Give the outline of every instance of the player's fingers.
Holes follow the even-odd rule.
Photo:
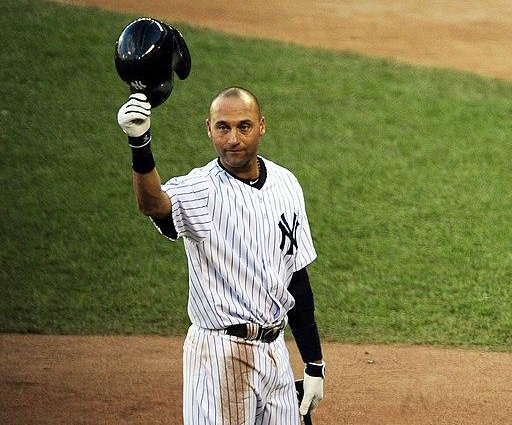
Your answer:
[[[151,104],[147,101],[147,97],[141,93],[135,93],[130,95],[128,101],[119,109],[119,114],[126,114],[135,111],[143,114],[149,116],[151,113]]]
[[[312,396],[307,396],[305,395],[301,403],[299,410],[300,414],[304,416],[305,415],[308,413],[312,400]]]
[[[129,97],[129,99],[134,99],[138,100],[142,102],[147,102],[147,96],[143,93],[138,92],[136,93],[132,93]]]
[[[137,111],[131,111],[131,112],[119,114],[118,117],[118,122],[121,127],[125,130],[129,129],[134,125],[142,125],[145,121],[149,122],[149,116],[144,113],[141,113]]]
[[[136,120],[144,120],[146,119],[151,115],[145,111],[138,108],[129,108],[131,109],[125,111],[122,116],[122,120],[126,122],[130,122]]]
[[[150,126],[151,105],[147,100],[146,94],[141,93],[134,93],[129,96],[128,100],[119,110],[117,116],[117,121],[124,133],[126,133],[129,137],[136,138],[142,135],[149,130]]]
[[[147,102],[142,102],[136,99],[131,99],[121,107],[118,113],[118,123],[121,125],[145,120],[149,118],[151,114],[151,105]]]
[[[313,413],[316,409],[318,407],[319,401],[318,399],[314,398],[313,399],[309,407],[309,413]]]
[[[151,114],[151,107],[149,103],[147,102],[141,102],[137,100],[131,100],[126,103],[122,109],[123,109],[125,113],[132,112],[138,112],[144,114],[148,116]]]
[[[130,96],[130,99],[125,103],[126,107],[130,107],[137,106],[137,107],[145,110],[146,111],[151,112],[151,103],[135,98],[131,98]]]

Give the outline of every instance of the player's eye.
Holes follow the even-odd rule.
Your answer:
[[[246,123],[239,125],[239,128],[242,132],[246,132],[251,131],[249,130],[253,127],[250,124]]]

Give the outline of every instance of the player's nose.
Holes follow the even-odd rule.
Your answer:
[[[229,134],[228,139],[228,143],[231,145],[235,145],[239,143],[239,139],[238,139],[236,131],[232,130]]]

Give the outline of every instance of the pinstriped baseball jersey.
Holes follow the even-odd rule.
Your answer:
[[[279,322],[294,305],[294,299],[287,290],[292,274],[310,264],[316,257],[306,213],[302,189],[293,174],[284,168],[266,159],[259,157],[266,176],[264,184],[258,189],[233,176],[222,167],[217,158],[201,168],[194,169],[188,175],[173,178],[162,186],[172,202],[172,216],[178,237],[183,237],[188,260],[189,274],[189,290],[188,313],[192,323],[204,329],[222,329],[234,324],[251,322],[266,326]]]

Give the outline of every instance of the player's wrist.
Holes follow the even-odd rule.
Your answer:
[[[140,174],[146,174],[152,171],[155,167],[155,163],[151,148],[151,133],[149,129],[139,137],[128,137],[128,142],[131,149],[132,157],[132,170]]]
[[[135,137],[133,136],[128,136],[128,143],[131,149],[138,149],[150,144],[152,138],[151,134],[151,130],[148,128],[144,133],[140,135]]]
[[[304,373],[310,376],[313,377],[325,378],[325,363],[323,360],[319,363],[315,362],[310,362],[306,363],[305,369]]]

